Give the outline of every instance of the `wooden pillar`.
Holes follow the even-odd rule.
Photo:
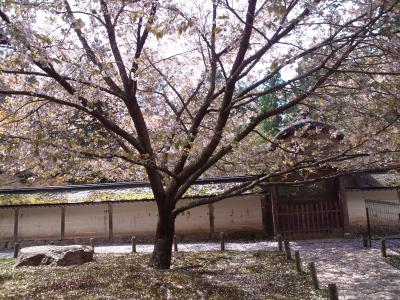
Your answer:
[[[133,235],[131,240],[132,244],[132,253],[136,253],[136,237],[134,236]]]
[[[308,267],[309,271],[310,271],[312,278],[314,289],[318,290],[319,288],[319,281],[317,275],[316,268],[314,262],[309,262]]]
[[[350,224],[348,210],[347,200],[345,192],[345,178],[340,176],[338,181],[339,183],[339,194],[342,211],[343,229],[344,233],[346,233],[350,232]]]
[[[19,214],[19,208],[15,208],[14,211],[14,233],[13,237],[14,241],[17,241],[18,239],[18,230]]]
[[[260,197],[262,213],[262,221],[263,231],[266,236],[268,231],[267,218],[268,218],[267,215],[267,197],[269,197],[269,194],[265,194]]]
[[[296,270],[298,273],[302,273],[302,271],[301,260],[299,251],[295,251],[295,258]]]
[[[173,240],[173,247],[175,252],[178,252],[178,250],[177,237],[178,236],[174,235]]]
[[[277,186],[275,185],[274,184],[271,188],[271,202],[272,208],[273,226],[274,235],[276,238],[279,233],[278,213],[277,205],[278,201]]]
[[[20,242],[16,242],[14,245],[14,253],[13,257],[16,258],[17,258],[20,248]]]
[[[291,260],[292,259],[290,246],[290,242],[286,240],[284,242],[284,247],[287,260]]]
[[[108,208],[109,226],[109,233],[108,238],[111,243],[113,240],[113,216],[112,203],[108,203]]]
[[[385,239],[382,239],[381,242],[381,253],[382,257],[386,257],[385,258],[387,257],[387,252],[386,243]]]
[[[209,226],[210,224],[209,238],[212,239],[214,235],[214,207],[212,203],[210,204],[208,204],[209,214]]]
[[[339,299],[338,294],[337,285],[335,284],[328,284],[328,288],[329,300],[337,300]]]
[[[61,206],[61,240],[64,240],[65,238],[65,206]]]

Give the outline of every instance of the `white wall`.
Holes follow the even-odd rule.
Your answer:
[[[95,205],[84,205],[66,206],[65,211],[65,239],[71,238],[90,237],[108,237],[108,208],[107,204],[97,204]]]
[[[209,211],[208,205],[203,205],[186,211],[178,215],[176,219],[175,226],[175,230],[177,234],[195,234],[208,233],[210,232]],[[187,203],[191,201],[186,199],[178,202],[178,207]]]
[[[400,201],[398,193],[396,189],[386,189],[384,190],[346,190],[345,194],[347,200],[348,210],[350,225],[354,227],[361,226],[365,226],[367,221],[366,220],[366,211],[365,200],[375,200],[393,202],[398,202]]]
[[[18,239],[59,239],[61,230],[61,207],[24,207],[19,210],[18,233]]]
[[[261,200],[262,195],[247,195],[238,197],[228,198],[214,204],[214,232],[231,232],[236,231],[240,232],[251,231],[263,231]]]
[[[113,203],[113,232],[114,236],[123,235],[154,235],[155,233],[158,216],[156,204],[152,200],[147,202],[118,203]]]
[[[13,239],[14,227],[14,209],[10,208],[6,208],[4,209],[0,209],[0,240],[11,240]]]
[[[258,232],[263,230],[262,220],[261,195],[247,195],[223,200],[214,204],[214,232]],[[113,237],[134,235],[141,236],[154,236],[158,217],[157,205],[152,201],[139,201],[126,203],[112,203],[113,219]],[[108,238],[109,232],[109,216],[107,203],[98,203],[85,205],[65,205],[65,239],[98,237],[99,238]],[[18,239],[25,240],[38,239],[51,239],[58,240],[61,236],[61,207],[31,206],[33,207],[21,207],[19,214]],[[209,211],[208,205],[203,205],[184,212],[177,217],[175,225],[176,233],[184,235],[197,234],[208,234],[210,230]],[[0,208],[0,240],[12,240],[14,228],[14,209]],[[181,200],[178,205],[182,205],[191,200]]]

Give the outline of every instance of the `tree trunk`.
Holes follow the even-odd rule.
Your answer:
[[[174,232],[175,219],[172,215],[172,213],[164,213],[159,215],[158,223],[157,225],[156,234],[153,253],[148,265],[157,269],[170,269],[171,260],[172,248]]]

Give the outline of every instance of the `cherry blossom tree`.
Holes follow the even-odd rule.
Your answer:
[[[78,180],[96,178],[120,179],[145,178],[149,180],[158,208],[159,219],[156,231],[155,246],[150,265],[159,268],[170,268],[175,216],[186,210],[245,192],[261,183],[276,184],[278,178],[294,172],[309,174],[327,166],[337,170],[332,176],[366,168],[393,168],[398,158],[399,98],[398,87],[394,88],[399,56],[389,44],[398,42],[397,26],[387,26],[395,21],[399,1],[370,0],[348,1],[318,0],[228,1],[167,1],[159,0],[81,1],[66,0],[62,1],[7,1],[0,3],[1,37],[0,90],[1,104],[0,116],[1,162],[10,173],[30,169],[35,175]],[[221,173],[253,175],[252,179],[223,191],[219,195],[195,200],[182,206],[179,202],[194,182],[202,176]],[[288,120],[289,128],[279,136],[263,129],[263,123],[277,116]],[[280,102],[269,106],[260,104],[260,97],[270,96]],[[306,115],[293,122],[293,114],[305,111]],[[368,126],[366,132],[360,134],[360,126]],[[283,80],[275,80],[280,73]],[[384,96],[377,102],[376,95]]]

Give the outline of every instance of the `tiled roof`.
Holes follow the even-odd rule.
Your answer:
[[[389,172],[387,173],[380,173],[360,174],[349,176],[346,180],[346,189],[365,189],[388,188],[400,188],[400,173],[398,172],[393,173]]]

